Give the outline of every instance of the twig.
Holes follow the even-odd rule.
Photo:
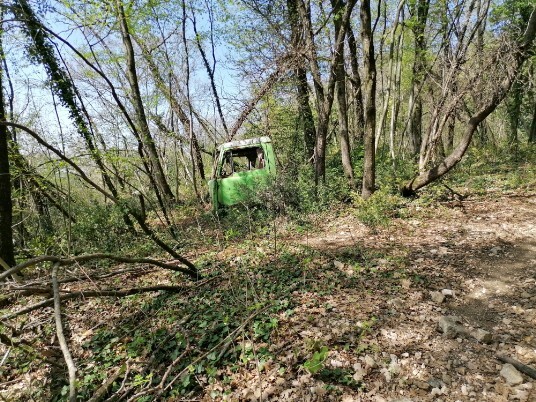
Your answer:
[[[151,388],[142,391],[136,394],[129,399],[129,401],[134,401],[139,399],[140,397],[157,391],[156,398],[157,400],[164,390],[164,386],[166,381],[175,365],[182,360],[185,355],[189,352],[189,347],[190,345],[188,341],[184,352],[179,355],[170,365],[167,369],[162,378],[159,384]]]
[[[125,365],[116,370],[116,372],[109,377],[98,389],[88,401],[89,402],[97,402],[103,399],[109,389],[113,384],[125,371]]]
[[[63,327],[61,319],[61,306],[59,290],[59,285],[57,281],[57,272],[59,264],[58,262],[53,265],[51,278],[54,295],[54,315],[58,340],[66,363],[68,368],[69,378],[69,402],[76,402],[76,369],[63,332]]]
[[[8,348],[3,358],[2,359],[1,363],[0,361],[0,366],[2,366],[4,364],[8,357],[11,351],[11,347],[8,347]]]
[[[457,192],[450,187],[444,183],[441,184],[450,191],[450,192],[458,197],[460,201],[464,201],[463,200],[468,197],[467,196]]]
[[[497,354],[497,359],[505,363],[508,363],[512,365],[517,369],[523,373],[534,379],[536,379],[536,369],[533,368],[505,355]]]

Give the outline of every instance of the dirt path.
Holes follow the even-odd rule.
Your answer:
[[[351,401],[536,401],[535,380],[523,375],[520,383],[508,384],[500,373],[503,365],[496,357],[497,352],[507,355],[536,368],[536,196],[503,196],[491,200],[483,198],[445,204],[433,209],[413,207],[406,219],[395,219],[388,228],[370,229],[348,214],[322,225],[318,232],[290,242],[321,252],[317,266],[319,272],[333,265],[346,275],[347,281],[333,281],[333,288],[327,292],[295,293],[299,306],[291,317],[279,316],[280,327],[272,349],[277,356],[266,373],[243,373],[239,381],[245,384],[228,400]],[[461,327],[468,332],[480,329],[480,335],[492,341],[480,342],[473,336],[458,333],[449,338],[438,331],[438,322],[446,316],[457,316]],[[322,372],[312,376],[299,367],[320,349],[320,345],[327,345],[328,351]],[[343,384],[332,391],[326,384]]]

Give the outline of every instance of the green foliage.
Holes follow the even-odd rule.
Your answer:
[[[322,369],[327,356],[329,350],[327,346],[322,346],[319,350],[313,353],[312,357],[307,360],[303,365],[306,370],[312,374],[316,374]]]
[[[400,215],[401,209],[408,202],[399,195],[390,193],[387,189],[381,189],[375,192],[369,199],[364,200],[356,194],[354,197],[355,212],[360,221],[369,226],[385,226],[389,224],[391,219]]]
[[[356,381],[353,377],[353,375],[350,370],[346,369],[336,368],[322,368],[318,374],[318,378],[323,381],[329,384],[339,384],[347,386],[355,389],[359,389],[362,387],[361,383]]]
[[[75,254],[80,253],[98,252],[112,253],[121,250],[126,253],[125,246],[133,246],[137,243],[135,238],[127,229],[123,219],[123,211],[117,205],[105,205],[97,203],[83,205],[85,206],[77,211],[77,221],[72,227],[72,236]]]
[[[536,183],[536,154],[534,150],[534,145],[520,144],[514,149],[507,147],[497,149],[493,146],[474,147],[470,149],[465,159],[454,174],[448,177],[454,185],[464,186],[468,190],[477,193],[485,193],[489,191],[506,191],[532,188]]]

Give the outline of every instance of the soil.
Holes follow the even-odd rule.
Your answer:
[[[349,401],[536,401],[535,380],[525,375],[521,384],[509,385],[500,374],[503,364],[497,358],[497,354],[507,355],[527,365],[536,365],[536,196],[511,194],[494,197],[482,197],[439,204],[433,208],[412,207],[404,219],[393,219],[386,228],[370,228],[362,224],[349,212],[330,221],[323,220],[319,230],[299,239],[287,238],[287,242],[319,250],[329,258],[318,263],[319,271],[333,264],[355,280],[353,286],[335,286],[328,295],[295,293],[301,304],[291,317],[279,316],[280,326],[272,347],[277,356],[262,370],[234,373],[235,391],[227,400]],[[460,335],[448,339],[438,329],[438,321],[445,316],[457,316],[467,331],[481,329],[489,332],[492,339],[488,344],[478,342],[474,337]],[[298,350],[315,350],[314,345],[329,345],[323,373],[312,375],[305,370],[292,370],[300,361]],[[382,257],[363,261],[362,250],[377,250]],[[337,382],[348,385],[330,389],[325,385],[338,375]],[[431,299],[431,292],[447,292],[443,301]],[[213,389],[225,389],[223,384],[214,384]],[[359,345],[345,349],[345,345]]]
[[[369,227],[360,222],[352,209],[346,208],[313,218],[312,229],[298,236],[292,224],[287,232],[282,221],[273,225],[279,230],[277,244],[268,232],[266,241],[251,239],[246,249],[241,245],[244,239],[220,248],[206,242],[198,250],[212,251],[214,257],[231,267],[254,250],[275,246],[269,264],[287,257],[276,250],[297,250],[296,255],[309,256],[296,263],[302,284],[289,292],[293,309],[276,313],[277,327],[265,342],[245,335],[236,340],[255,357],[249,362],[222,369],[212,381],[204,380],[202,392],[188,396],[187,400],[270,401],[453,401],[536,401],[536,380],[523,374],[519,383],[509,384],[501,373],[504,364],[496,358],[499,353],[536,368],[536,193],[526,194],[490,194],[425,206],[413,201],[385,226]],[[92,299],[81,305],[68,305],[72,352],[78,361],[91,361],[90,351],[80,346],[107,325],[112,332],[138,308],[140,325],[157,327],[166,324],[146,313],[130,299],[107,301]],[[52,373],[40,368],[18,378],[10,377],[0,385],[0,399],[15,400],[27,390],[55,381]],[[112,279],[106,285],[163,284],[180,280],[173,273],[145,269]],[[202,287],[225,287],[233,274],[226,272],[220,282],[217,275],[206,283],[194,284],[184,292],[185,301]],[[459,332],[448,338],[437,328],[441,318],[457,316]],[[39,331],[41,323],[51,318],[49,313],[33,313],[35,331]],[[491,338],[484,343],[472,336],[478,328]],[[236,273],[239,282],[254,281],[258,263],[245,280]],[[119,344],[132,341],[130,332],[117,336]],[[39,334],[39,341],[45,346],[56,341]],[[145,370],[141,360],[126,369]],[[73,284],[68,290],[78,290],[87,285]],[[0,357],[9,354],[0,344]],[[56,346],[54,359],[62,360]],[[186,326],[187,316],[178,325]]]

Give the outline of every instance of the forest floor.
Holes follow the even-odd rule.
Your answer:
[[[320,252],[315,274],[307,272],[313,282],[334,267],[348,277],[325,292],[293,292],[298,304],[291,316],[280,315],[278,328],[271,344],[276,356],[263,371],[245,369],[235,374],[233,379],[236,389],[228,400],[351,401],[536,401],[535,380],[523,375],[521,379],[509,377],[510,385],[500,373],[503,365],[496,355],[503,354],[536,368],[536,196],[532,194],[474,196],[466,200],[440,203],[432,207],[409,209],[406,217],[393,219],[387,227],[368,228],[347,211],[332,219],[324,219],[315,232],[299,238],[287,237],[283,241],[289,244],[299,244]],[[464,329],[448,337],[438,329],[439,320],[455,315]],[[305,369],[295,369],[309,353],[309,363],[320,363],[321,367],[313,376]]]
[[[506,373],[498,353],[536,368],[536,195],[533,189],[509,193],[490,192],[458,200],[422,204],[409,202],[382,226],[366,226],[356,216],[355,209],[344,208],[315,216],[299,227],[280,218],[259,232],[244,235],[231,231],[204,231],[193,255],[208,279],[185,285],[180,292],[138,295],[120,299],[86,299],[83,303],[67,302],[66,312],[70,345],[77,366],[82,400],[87,400],[102,383],[115,375],[115,384],[105,391],[99,400],[143,400],[140,393],[146,392],[147,400],[310,401],[536,401],[536,381],[525,374]],[[0,400],[49,400],[59,386],[65,390],[65,370],[31,362],[26,366],[17,363],[27,351],[9,357],[0,344],[0,355],[5,357],[0,368]],[[49,309],[36,312],[12,325],[27,330],[22,337],[47,357],[62,362]],[[183,284],[185,278],[171,272],[146,268],[101,282],[69,283],[65,291],[130,285]],[[171,374],[162,381],[171,396],[151,398],[159,390],[150,386],[161,380],[168,367]],[[20,309],[26,304],[20,302],[4,312]],[[439,327],[440,321],[449,334],[443,334]]]

